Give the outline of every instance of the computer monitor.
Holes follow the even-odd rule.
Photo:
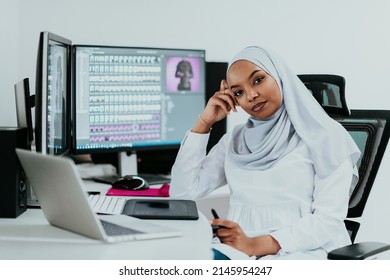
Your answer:
[[[27,144],[30,150],[31,148],[31,144],[34,139],[33,127],[32,118],[32,109],[35,105],[34,94],[32,97],[30,94],[30,87],[28,78],[24,78],[24,79],[18,82],[14,85],[15,99],[17,118],[17,127],[27,127]]]
[[[44,31],[40,33],[39,43],[37,57],[36,85],[35,104],[35,142],[37,151],[46,154],[61,155],[66,154],[70,150],[71,124],[70,125],[71,117],[71,103],[71,53],[72,41],[52,33]]]
[[[73,45],[74,88],[73,93],[73,147],[75,153],[126,152],[178,148],[185,135],[186,131],[193,125],[199,113],[205,108],[205,50],[199,50],[101,46],[91,45]]]

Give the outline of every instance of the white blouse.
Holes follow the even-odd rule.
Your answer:
[[[279,242],[281,249],[276,256],[268,256],[264,258],[290,258],[294,259],[325,258],[328,252],[334,249],[351,243],[348,233],[343,222],[346,216],[348,208],[349,192],[352,180],[353,168],[351,160],[347,159],[340,167],[327,177],[319,179],[314,170],[309,149],[302,140],[296,149],[278,161],[270,168],[264,171],[245,170],[237,167],[227,152],[230,146],[230,134],[225,134],[206,157],[206,150],[209,134],[199,134],[188,132],[183,142],[173,167],[170,194],[174,198],[198,199],[227,184],[230,190],[230,206],[228,218],[238,223],[247,235],[252,237],[261,235],[270,234]]]

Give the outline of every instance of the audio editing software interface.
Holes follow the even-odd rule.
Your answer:
[[[81,46],[75,46],[75,97],[76,113],[75,117],[76,133],[76,150],[108,148],[137,147],[167,144],[179,144],[186,130],[190,129],[205,105],[204,52],[195,50],[145,49],[109,47]]]

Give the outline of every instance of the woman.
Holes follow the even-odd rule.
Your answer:
[[[185,137],[172,170],[171,195],[177,198],[197,199],[226,184],[230,187],[230,207],[227,219],[214,219],[212,223],[223,227],[218,230],[217,235],[222,245],[218,245],[218,250],[228,256],[228,249],[234,249],[246,256],[262,258],[325,259],[328,251],[351,243],[343,222],[347,213],[350,188],[357,183],[357,172],[355,165],[361,153],[352,139],[342,126],[328,116],[298,78],[279,57],[269,51],[259,47],[248,47],[237,54],[228,65],[227,79],[221,82],[220,90],[212,96],[192,129]],[[206,155],[206,148],[209,132],[214,123],[226,117],[231,111],[235,112],[238,105],[250,115],[246,124],[239,125],[222,137],[218,144]]]

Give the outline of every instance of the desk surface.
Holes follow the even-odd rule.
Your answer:
[[[135,259],[139,260],[148,259],[169,259],[173,260],[204,259],[211,259],[211,253],[210,245],[211,241],[211,231],[206,230],[211,227],[206,218],[200,214],[200,219],[196,221],[161,221],[153,220],[152,222],[159,223],[169,227],[176,228],[183,232],[184,236],[149,240],[123,242],[119,243],[106,243],[92,239],[67,231],[49,225],[40,209],[29,209],[16,219],[0,219],[0,259],[6,259],[10,260],[21,259],[70,259],[74,260],[83,259]]]
[[[149,240],[123,242],[119,243],[106,243],[92,239],[67,231],[49,225],[41,209],[29,209],[16,219],[0,219],[0,259],[6,260],[35,259],[42,259],[79,260],[86,259],[95,260],[102,259],[106,260],[115,259],[133,259],[142,260],[151,259],[160,260],[167,259],[171,260],[212,259],[212,253],[210,247],[212,234],[210,225],[205,216],[200,213],[200,219],[195,221],[171,220],[150,220],[151,222],[178,229],[183,232],[183,236]],[[87,191],[94,188],[87,184]]]

